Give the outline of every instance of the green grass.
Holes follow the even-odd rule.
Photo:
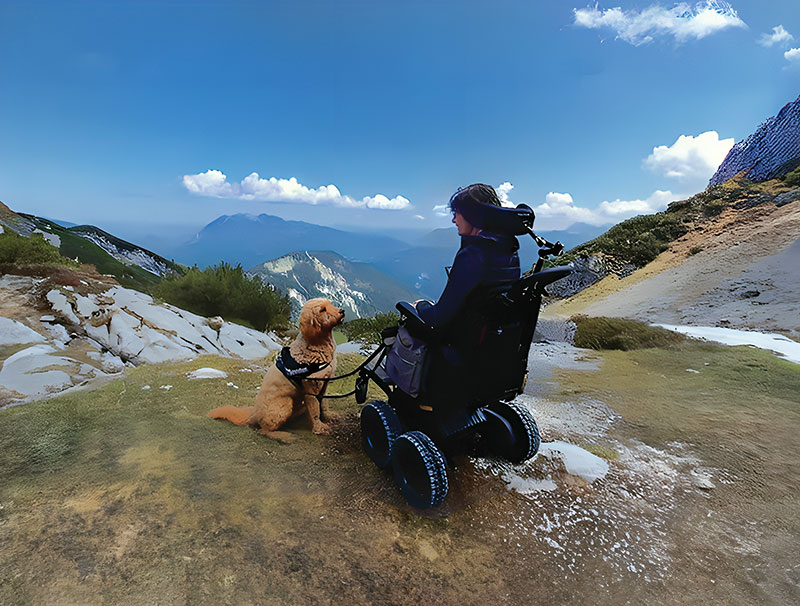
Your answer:
[[[43,265],[50,264],[78,268],[79,264],[61,255],[59,250],[46,241],[42,234],[36,233],[29,237],[21,236],[7,228],[0,236],[0,263],[4,264],[27,265]]]
[[[286,426],[298,439],[288,446],[258,435],[254,430],[207,418],[207,411],[221,404],[252,405],[263,372],[239,372],[248,366],[240,361],[207,356],[192,362],[143,366],[127,371],[126,377],[96,390],[66,395],[47,401],[0,411],[0,560],[0,604],[61,604],[72,603],[243,604],[404,603],[409,591],[423,598],[435,594],[439,603],[467,603],[476,596],[490,603],[497,567],[503,568],[505,543],[484,533],[467,533],[468,521],[451,530],[446,520],[418,518],[402,502],[389,475],[378,470],[361,451],[357,422],[358,406],[352,397],[329,401],[338,419],[334,436],[314,436],[305,417]],[[189,381],[186,372],[208,366],[227,371],[228,379]],[[339,357],[339,373],[353,369],[363,358],[351,353]],[[418,545],[448,556],[433,563],[421,554]],[[352,379],[331,386],[332,393],[349,391]],[[470,572],[469,578],[451,578],[453,568]],[[396,570],[407,571],[414,580],[411,587]]]
[[[591,317],[579,315],[571,318],[578,328],[573,341],[577,347],[601,350],[630,350],[648,348],[664,348],[673,347],[682,343],[686,340],[684,336],[660,327],[652,326],[642,322],[621,318],[599,317]]]

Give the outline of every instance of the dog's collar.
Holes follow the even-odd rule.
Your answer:
[[[289,346],[283,347],[276,361],[277,368],[291,381],[299,384],[300,380],[329,366],[329,362],[300,363],[292,357]]]

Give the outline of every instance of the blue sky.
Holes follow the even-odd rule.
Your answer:
[[[437,209],[458,186],[480,181],[501,187],[510,203],[526,202],[539,209],[537,223],[543,229],[563,228],[575,221],[609,224],[701,190],[728,147],[800,94],[800,43],[800,13],[795,0],[673,4],[649,0],[588,4],[559,0],[429,1],[146,2],[1,2],[0,11],[0,200],[15,210],[104,227],[122,235],[205,224],[221,214],[266,212],[287,218],[354,228],[431,229],[449,224]]]

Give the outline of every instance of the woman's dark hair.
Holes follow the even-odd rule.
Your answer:
[[[501,202],[494,188],[488,185],[482,184],[473,184],[466,187],[460,188],[454,193],[449,202],[449,208],[453,213],[458,212],[468,221],[477,227],[481,227],[480,214],[479,209],[475,208],[480,204],[498,206],[502,206]]]

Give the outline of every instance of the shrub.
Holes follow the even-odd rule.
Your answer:
[[[800,166],[794,170],[786,174],[783,178],[784,184],[794,187],[800,187]]]
[[[258,330],[263,330],[288,326],[290,307],[289,298],[285,295],[281,295],[268,284],[263,283],[259,278],[246,275],[240,264],[235,267],[223,261],[218,265],[201,271],[195,266],[182,276],[169,278],[154,286],[152,291],[155,296],[179,307],[204,316],[220,316],[229,321],[237,321],[248,324]]]
[[[575,316],[571,320],[576,323],[577,329],[574,340],[577,347],[601,350],[605,349],[628,350],[650,348],[664,348],[678,345],[685,340],[685,336],[660,327],[652,326],[642,322],[620,318]]]
[[[396,325],[399,320],[399,315],[390,311],[389,313],[379,313],[372,317],[355,319],[345,323],[341,327],[342,332],[344,332],[349,341],[356,341],[364,343],[378,344],[380,339],[380,332],[387,327]]]
[[[60,255],[59,250],[46,241],[42,234],[36,233],[29,237],[22,236],[6,228],[0,236],[0,263],[11,263],[19,265],[44,264],[53,264],[74,267],[78,267],[77,263]]]
[[[688,232],[688,225],[684,222],[681,214],[677,212],[664,212],[659,214],[638,216],[619,223],[604,234],[572,250],[557,261],[558,264],[565,264],[580,256],[588,256],[598,253],[603,253],[619,261],[641,267],[653,260],[668,247],[671,242]]]

